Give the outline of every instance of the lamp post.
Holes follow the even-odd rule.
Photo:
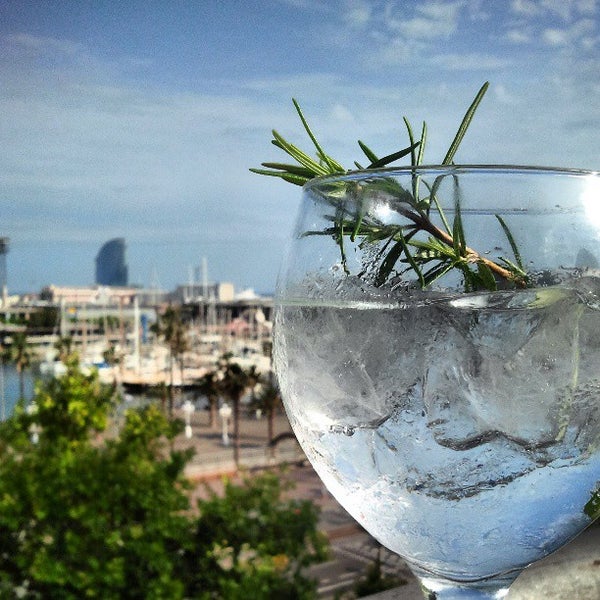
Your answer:
[[[195,408],[193,404],[190,400],[186,400],[182,406],[182,410],[184,414],[185,424],[185,436],[188,440],[192,438],[191,415],[195,412]]]
[[[33,421],[29,427],[30,439],[33,444],[37,444],[39,441],[39,435],[41,431],[41,427]],[[27,407],[26,411],[29,416],[36,416],[38,408],[35,402],[32,401]]]
[[[224,446],[229,446],[228,426],[229,418],[231,417],[232,411],[231,407],[225,402],[224,402],[219,410],[219,414],[222,420],[222,426],[223,430],[222,437]]]

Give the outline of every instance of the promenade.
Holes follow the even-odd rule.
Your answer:
[[[191,481],[216,478],[237,473],[233,453],[232,418],[227,429],[229,445],[224,445],[222,421],[219,416],[216,429],[209,426],[209,411],[203,410],[192,413],[190,420],[193,436],[189,439],[182,433],[175,441],[175,448],[180,449],[192,447],[196,452],[186,469],[186,474]],[[274,426],[274,436],[285,433],[290,434],[289,438],[283,440],[273,449],[268,449],[268,425],[266,417],[257,418],[243,410],[240,422],[240,468],[247,469],[262,468],[284,462],[291,463],[303,460],[303,454],[293,435],[286,416],[282,413],[276,416]],[[173,411],[176,417],[185,420],[184,412],[180,408]]]
[[[371,596],[369,600],[424,600],[418,584],[401,558],[383,548],[352,519],[327,491],[313,470],[303,459],[303,454],[294,439],[289,438],[282,441],[273,455],[268,448],[267,419],[244,414],[240,423],[240,465],[249,471],[282,463],[293,465],[286,474],[295,482],[294,496],[311,500],[321,508],[320,527],[330,539],[332,559],[311,569],[311,575],[319,580],[319,597],[323,600],[332,600],[336,594],[348,590],[374,560],[379,552],[384,573],[399,576],[407,583],[391,591]],[[507,600],[600,600],[600,525],[594,525],[569,545],[526,570],[515,582]],[[175,442],[175,448],[194,447],[196,454],[185,471],[192,481],[207,483],[217,491],[222,484],[222,475],[236,476],[232,445],[224,446],[220,418],[217,429],[210,429],[208,411],[194,412],[191,417],[192,439],[180,435]],[[282,413],[275,418],[275,435],[291,432],[287,418]],[[176,416],[184,418],[182,411],[177,409]],[[203,485],[199,485],[196,493],[202,494]]]

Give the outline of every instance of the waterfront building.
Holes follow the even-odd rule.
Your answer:
[[[50,285],[43,288],[40,294],[40,299],[55,305],[63,304],[66,305],[90,305],[108,306],[112,305],[119,306],[132,306],[135,298],[138,294],[140,289],[132,287],[83,286],[62,286]]]
[[[226,282],[204,283],[192,283],[185,285],[178,285],[173,295],[174,300],[180,303],[185,304],[193,302],[218,302],[223,303],[235,301],[235,291],[233,283]]]
[[[123,287],[128,285],[128,268],[125,258],[125,251],[126,247],[124,238],[115,238],[105,243],[101,248],[96,258],[96,283],[100,285],[115,286],[119,286]]]

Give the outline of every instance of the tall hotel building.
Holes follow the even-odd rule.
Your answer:
[[[96,264],[96,283],[100,285],[113,286],[119,286],[123,287],[128,285],[128,267],[125,261],[125,254],[126,246],[124,238],[116,238],[107,242],[101,247],[95,260]]]

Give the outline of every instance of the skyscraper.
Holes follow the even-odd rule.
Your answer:
[[[96,283],[101,285],[116,286],[128,286],[128,267],[125,261],[125,253],[126,247],[124,238],[116,238],[107,242],[101,247],[95,260],[96,264]]]
[[[7,296],[7,280],[6,257],[9,247],[9,237],[0,237],[0,301],[2,306],[6,306]]]

